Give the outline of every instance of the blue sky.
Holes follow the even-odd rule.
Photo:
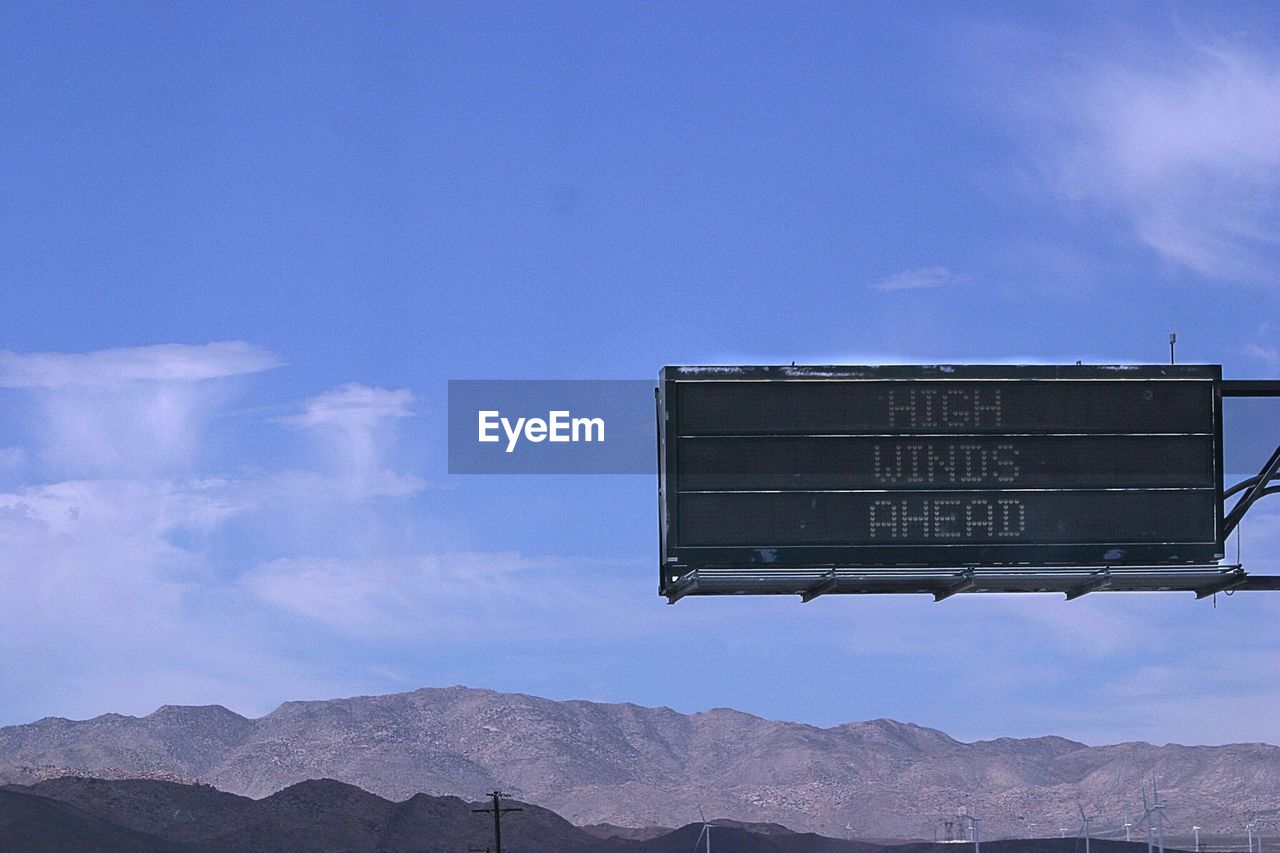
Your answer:
[[[380,4],[40,4],[0,10],[0,724],[213,701],[255,715],[282,701],[453,684],[696,710],[720,706],[825,725],[889,715],[971,738],[1057,733],[1089,742],[1280,740],[1280,601],[1258,593],[1198,603],[1185,596],[901,598],[691,600],[669,608],[656,595],[656,484],[648,477],[451,477],[446,473],[445,387],[450,378],[651,378],[668,363],[1161,361],[1176,329],[1180,360],[1222,363],[1228,377],[1280,377],[1280,13],[1270,4]],[[1280,508],[1260,504],[1243,529],[1243,555],[1250,571],[1280,572]]]

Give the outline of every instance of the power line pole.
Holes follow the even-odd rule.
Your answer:
[[[500,791],[496,790],[488,796],[492,797],[493,803],[491,807],[471,809],[473,813],[492,813],[494,818],[494,835],[495,843],[493,853],[502,853],[501,834],[501,818],[503,814],[524,811],[519,807],[501,807],[500,801],[504,794]]]

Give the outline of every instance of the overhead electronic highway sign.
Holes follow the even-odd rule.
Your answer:
[[[1001,568],[1007,576],[1065,567],[1205,567],[1223,558],[1221,370],[1217,365],[1119,366],[965,366],[848,367],[666,367],[661,374],[658,395],[663,594],[698,569],[732,587],[733,571],[764,580],[794,570],[896,570],[901,577],[932,569]]]

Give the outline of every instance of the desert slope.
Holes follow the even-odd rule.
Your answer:
[[[850,820],[863,836],[930,837],[938,818],[971,802],[991,837],[1022,834],[1026,823],[1075,827],[1077,800],[1099,816],[1097,827],[1117,826],[1141,812],[1139,786],[1155,772],[1173,822],[1236,833],[1249,812],[1280,806],[1280,747],[1260,744],[1196,747],[1131,743],[1094,747],[1055,737],[962,743],[939,731],[884,719],[825,728],[768,720],[725,708],[686,716],[667,708],[545,699],[455,686],[380,696],[286,703],[262,718],[248,719],[219,706],[164,707],[142,718],[110,714],[81,722],[52,718],[0,729],[0,781],[27,783],[69,772],[203,781],[227,791],[260,799],[305,779],[334,778],[397,801],[419,792],[476,799],[495,786],[582,824],[605,822],[621,826],[680,826],[697,818],[697,809],[735,820],[770,822],[839,837]]]

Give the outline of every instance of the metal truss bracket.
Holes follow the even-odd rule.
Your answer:
[[[956,576],[959,580],[947,587],[933,592],[935,602],[940,602],[954,595],[965,592],[975,587],[975,573],[973,569],[968,569]]]
[[[1093,592],[1109,588],[1112,580],[1110,570],[1104,569],[1095,574],[1087,580],[1065,592],[1066,600],[1073,600]]]
[[[1280,477],[1280,447],[1279,445],[1257,476],[1248,479],[1226,490],[1223,495],[1224,500],[1240,491],[1246,492],[1223,519],[1222,535],[1224,539],[1231,534],[1254,503],[1261,498],[1267,495],[1280,493],[1280,489],[1271,485]],[[1223,380],[1222,385],[1222,397],[1280,397],[1280,380]]]
[[[698,578],[697,569],[684,575],[680,579],[670,586],[665,594],[669,605],[673,605],[687,595],[698,593]]]
[[[835,571],[833,570],[823,577],[820,581],[801,593],[801,603],[807,603],[824,594],[835,591],[837,587],[837,583]]]
[[[1241,568],[1237,568],[1219,580],[1195,590],[1196,599],[1200,600],[1222,592],[1226,592],[1243,586],[1250,581],[1247,573]]]
[[[1263,496],[1276,493],[1278,490],[1269,486],[1280,472],[1280,446],[1278,446],[1258,475],[1224,492],[1224,498],[1242,488],[1245,493],[1225,517],[1223,521],[1223,538],[1230,535],[1253,504]]]

